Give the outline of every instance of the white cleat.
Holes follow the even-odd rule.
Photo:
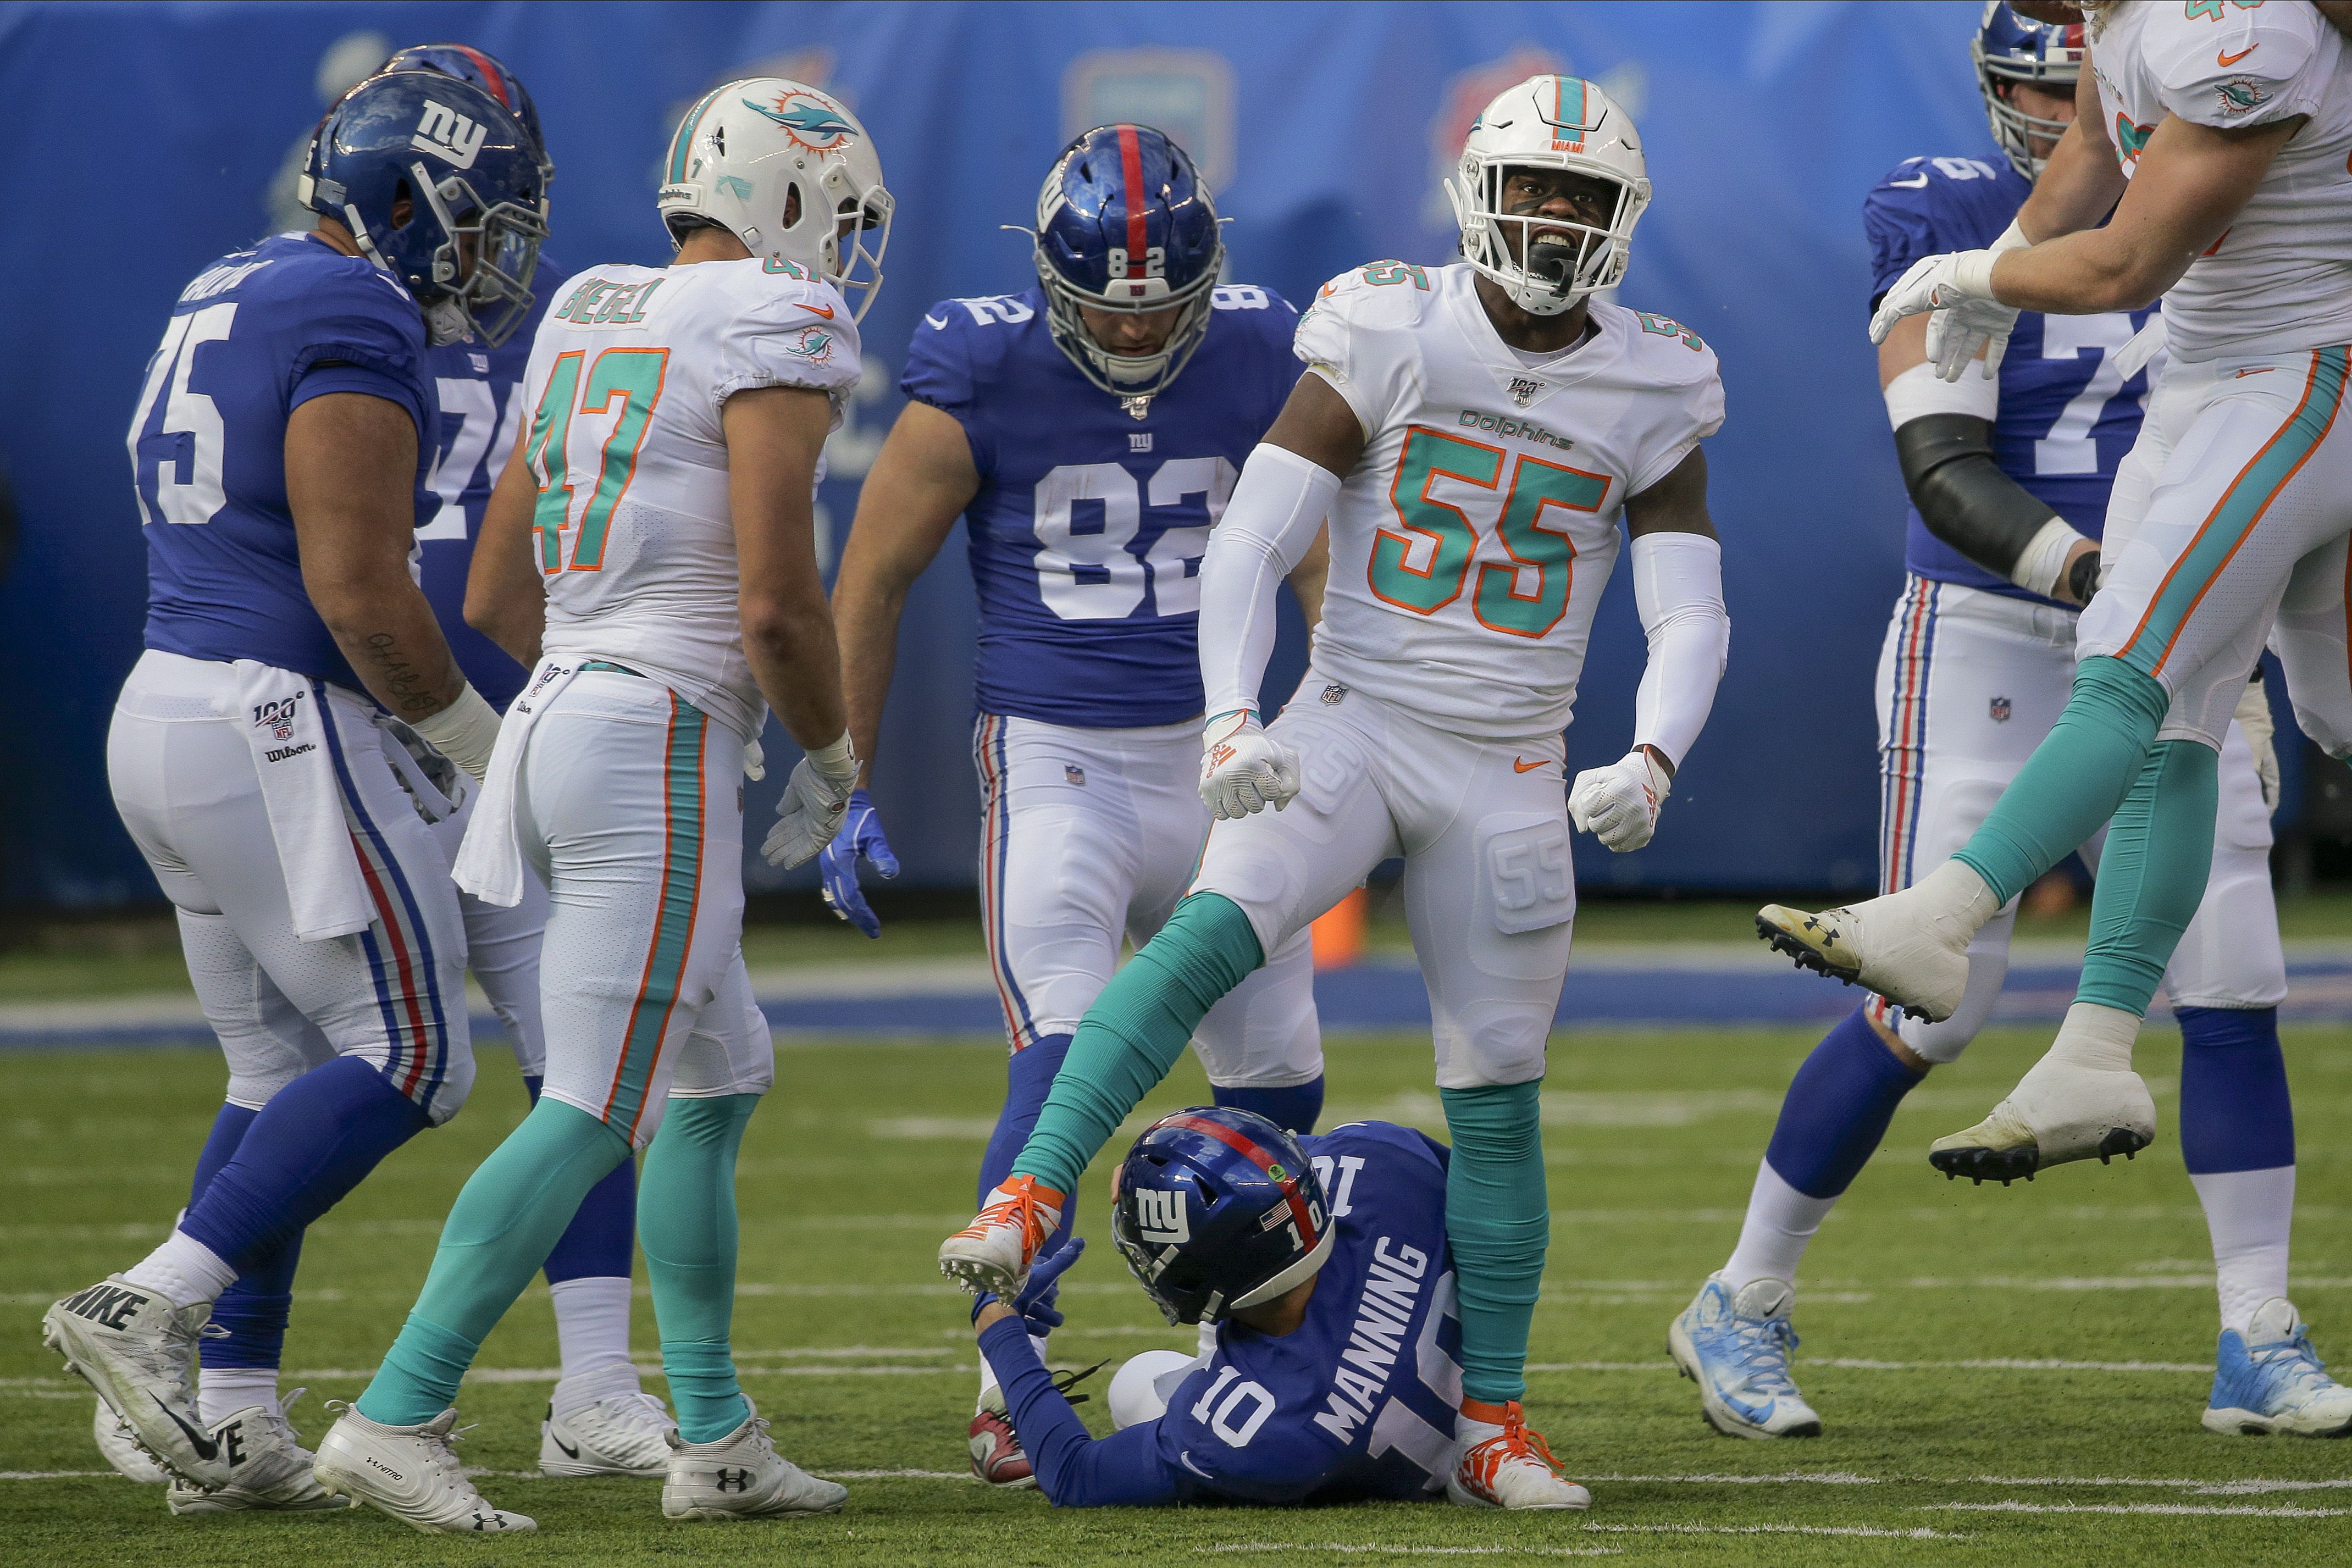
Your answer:
[[[593,1399],[560,1413],[552,1398],[543,1424],[539,1464],[541,1474],[558,1479],[616,1474],[651,1479],[667,1475],[670,1456],[668,1438],[677,1427],[662,1401],[642,1390],[635,1367],[624,1365],[583,1375],[577,1382],[608,1386],[571,1388],[559,1383],[555,1396],[594,1394]]]
[[[1800,1342],[1790,1321],[1795,1293],[1790,1282],[1770,1278],[1756,1279],[1735,1293],[1718,1278],[1711,1278],[1669,1328],[1669,1352],[1684,1375],[1697,1383],[1706,1422],[1727,1436],[1759,1439],[1821,1435],[1821,1418],[1802,1398],[1789,1371],[1788,1357]]]
[[[314,1463],[314,1475],[322,1488],[379,1510],[425,1533],[528,1533],[537,1529],[532,1518],[495,1509],[474,1487],[454,1450],[457,1411],[449,1408],[429,1423],[403,1427],[386,1426],[362,1417],[354,1406],[347,1406],[322,1441]]]
[[[2220,1336],[2213,1391],[2201,1420],[2206,1429],[2225,1435],[2335,1437],[2352,1435],[2352,1389],[2329,1378],[2291,1301],[2275,1297],[2258,1307],[2244,1334],[2227,1329]]]
[[[941,1243],[938,1263],[943,1274],[961,1282],[975,1294],[992,1292],[1009,1301],[1017,1296],[1037,1255],[1060,1226],[1064,1195],[1037,1184],[1033,1176],[1019,1176],[992,1190],[973,1222]]]
[[[1976,872],[1953,860],[1909,889],[1850,905],[1812,914],[1773,904],[1763,907],[1754,919],[1759,936],[1799,965],[1849,984],[1858,984],[1930,1022],[1945,1020],[1957,1010],[1965,994],[1969,967],[1967,951],[1978,930],[1999,908]]]
[[[87,1380],[130,1429],[136,1443],[163,1469],[203,1489],[226,1485],[229,1467],[202,1423],[195,1395],[195,1362],[199,1336],[211,1313],[209,1302],[174,1309],[166,1297],[128,1283],[119,1274],[55,1302],[43,1316],[44,1343],[64,1356],[68,1368]]]
[[[1515,1510],[1585,1510],[1591,1504],[1589,1490],[1562,1477],[1541,1437],[1526,1426],[1520,1403],[1513,1400],[1500,1408],[1505,1419],[1498,1423],[1476,1420],[1465,1414],[1457,1415],[1454,1469],[1446,1488],[1449,1500],[1458,1506]]]
[[[2144,1080],[2129,1069],[2104,1069],[2045,1055],[1984,1121],[1967,1130],[1935,1141],[1928,1155],[1932,1164],[1953,1180],[1965,1176],[1980,1185],[1985,1180],[2032,1179],[2038,1169],[2095,1157],[2104,1164],[2118,1154],[2129,1158],[2154,1141],[2157,1110]]]
[[[662,1500],[664,1516],[675,1520],[726,1521],[837,1512],[848,1495],[841,1485],[811,1476],[777,1453],[768,1434],[770,1422],[759,1416],[747,1396],[745,1421],[728,1436],[708,1443],[688,1443],[673,1432]]]
[[[140,1448],[134,1433],[102,1398],[94,1401],[93,1438],[100,1454],[116,1472],[139,1484],[164,1484],[173,1479]]]
[[[209,1492],[174,1479],[167,1492],[167,1506],[173,1515],[244,1511],[302,1512],[347,1510],[352,1503],[318,1484],[313,1473],[314,1455],[299,1446],[299,1436],[286,1414],[305,1390],[297,1388],[275,1404],[252,1406],[226,1417],[210,1430],[231,1469],[228,1485]]]

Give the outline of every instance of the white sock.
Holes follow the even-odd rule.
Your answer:
[[[563,1417],[604,1399],[643,1391],[636,1367],[626,1362],[610,1363],[585,1373],[559,1379],[551,1395],[551,1414]]]
[[[175,1228],[163,1244],[122,1276],[127,1282],[164,1296],[176,1307],[215,1301],[236,1280],[236,1270],[207,1247]]]
[[[631,1280],[624,1277],[581,1277],[551,1286],[559,1341],[562,1376],[566,1380],[630,1361]]]
[[[208,1428],[230,1416],[257,1406],[277,1406],[278,1369],[246,1367],[202,1368],[199,1372],[199,1405],[201,1419]]]
[[[975,1403],[974,1415],[978,1414],[991,1403],[991,1396],[1000,1392],[1000,1382],[983,1352],[980,1358],[980,1392]],[[1047,1356],[1049,1341],[1046,1337],[1031,1334],[1030,1343],[1041,1364],[1050,1365]]]
[[[1792,1282],[1807,1246],[1838,1199],[1811,1197],[1790,1186],[1766,1163],[1761,1161],[1738,1243],[1720,1277],[1734,1293],[1757,1279],[1769,1278]]]
[[[2133,1048],[2143,1022],[2140,1017],[2125,1010],[2077,1001],[2070,1005],[2062,1026],[2044,1060],[2066,1062],[2095,1071],[2132,1071]]]
[[[2221,1328],[2246,1334],[2254,1311],[2265,1301],[2288,1294],[2289,1244],[2296,1167],[2287,1166],[2262,1170],[2190,1175],[2204,1209],[2215,1254]]]

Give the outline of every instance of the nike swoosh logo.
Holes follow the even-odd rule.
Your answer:
[[[549,1436],[558,1448],[568,1457],[576,1460],[580,1458],[581,1449],[566,1443],[551,1430]]]
[[[1215,1478],[1194,1462],[1189,1451],[1180,1453],[1180,1463],[1186,1469],[1203,1479],[1213,1481]]]
[[[1549,759],[1538,759],[1532,762],[1520,758],[1514,758],[1513,765],[1515,772],[1522,774],[1536,770],[1543,767]]]
[[[1923,172],[1914,179],[1905,180],[1890,180],[1885,183],[1891,187],[1909,189],[1924,188],[1928,183],[1928,175]]]
[[[834,318],[835,311],[831,308],[801,302],[797,302],[800,308],[829,319]]]
[[[2235,373],[2235,379],[2242,379],[2248,376],[2269,372],[2276,367],[2262,367],[2253,369],[2243,369]]]
[[[218,1445],[196,1430],[159,1397],[151,1394],[151,1397],[163,1412],[181,1430],[187,1439],[192,1449],[199,1458],[209,1461],[218,1458]]]
[[[2254,51],[2260,45],[2251,45],[2235,54],[2217,53],[2217,64],[2224,68],[2232,66]]]
[[[948,322],[945,319],[935,318],[927,314],[924,319],[925,322],[934,329],[943,330]]]

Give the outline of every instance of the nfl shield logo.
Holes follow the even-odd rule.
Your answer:
[[[2011,716],[2011,700],[2005,695],[1990,697],[1989,706],[1990,716],[1993,723],[2006,723]]]
[[[1065,767],[1066,782],[1075,786],[1083,786],[1086,782],[1086,775],[1082,767],[1066,762]]]

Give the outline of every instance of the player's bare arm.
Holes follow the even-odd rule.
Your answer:
[[[848,727],[865,774],[870,773],[895,664],[898,624],[910,587],[938,555],[957,518],[977,492],[980,481],[964,429],[952,416],[920,401],[910,401],[902,411],[863,484],[852,528],[845,544],[832,602],[842,664]]]
[[[464,614],[467,622],[527,667],[538,664],[545,620],[545,587],[530,549],[535,506],[534,481],[524,455],[530,434],[527,427],[519,434],[516,450],[501,473],[488,502],[469,567]]]
[[[815,549],[813,493],[816,466],[830,424],[827,395],[805,388],[767,387],[740,392],[728,400],[721,415],[728,445],[730,493],[740,574],[740,604],[746,656],[762,695],[796,743],[811,751],[840,740],[847,727],[833,618],[824,596]]]
[[[2075,84],[2074,118],[2057,141],[2014,223],[2023,237],[2035,244],[2095,226],[2116,206],[2126,182],[2116,157],[2099,102],[2095,76],[2084,68]],[[2019,88],[2021,96],[2033,89]]]
[[[1265,444],[1288,450],[1342,479],[1353,469],[1367,444],[1367,436],[1354,411],[1323,376],[1311,371],[1302,374],[1276,422],[1265,436]]]

